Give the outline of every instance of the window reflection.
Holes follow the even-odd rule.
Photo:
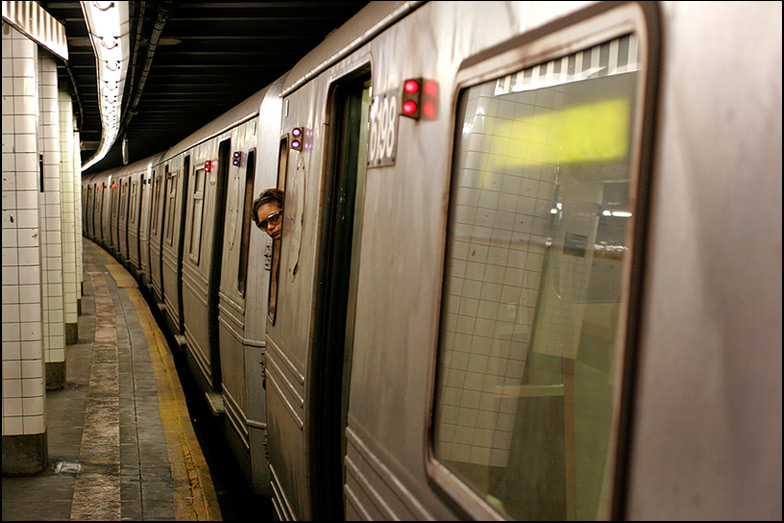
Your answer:
[[[463,130],[456,143],[441,332],[435,429],[435,455],[504,515],[514,519],[594,519],[605,512],[614,391],[613,365],[619,353],[618,315],[622,296],[622,266],[628,263],[631,217],[630,174],[631,127],[636,79],[636,39],[628,36],[467,89],[461,94],[458,125]]]

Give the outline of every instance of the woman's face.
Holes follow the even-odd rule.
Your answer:
[[[257,216],[261,225],[261,228],[271,237],[275,240],[281,239],[282,219],[282,208],[275,202],[269,202],[261,205],[257,211]]]

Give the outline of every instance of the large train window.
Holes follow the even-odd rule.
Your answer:
[[[106,186],[104,182],[102,182],[99,189],[100,191],[100,196],[96,196],[98,200],[97,202],[99,209],[97,214],[99,221],[99,226],[98,228],[100,241],[103,242],[104,240],[103,213],[104,209],[105,193]]]
[[[131,194],[130,201],[129,224],[136,224],[138,201],[138,191],[139,181],[134,181],[131,176]]]
[[[193,184],[193,208],[191,228],[190,247],[189,255],[191,260],[197,265],[199,264],[200,250],[202,231],[202,219],[204,200],[205,170],[203,167],[195,170],[194,174],[195,180]]]
[[[272,242],[270,257],[271,261],[270,266],[270,281],[268,289],[268,307],[267,312],[269,324],[274,326],[276,321],[278,288],[279,280],[280,250],[281,239],[277,239]],[[288,145],[289,141],[287,135],[280,140],[279,148],[277,182],[277,188],[284,192],[284,214],[285,212],[285,186],[287,171],[289,149]],[[286,225],[281,225],[282,229]]]
[[[161,188],[161,175],[157,172],[153,172],[153,198],[151,218],[152,228],[152,236],[158,236],[158,219],[161,202],[160,198]]]
[[[179,171],[175,171],[173,172],[167,173],[167,188],[168,192],[167,197],[168,200],[165,208],[166,210],[166,218],[165,237],[166,241],[169,246],[173,246],[173,234],[175,219],[175,205],[177,193],[177,182]]]
[[[638,33],[613,34],[594,35],[586,47],[552,46],[571,49],[568,55],[553,53],[545,61],[504,69],[490,80],[471,84],[459,93],[446,255],[433,430],[433,455],[439,464],[436,482],[456,498],[470,486],[474,514],[495,512],[509,519],[606,519],[613,480],[621,381],[617,374],[624,357],[633,234],[638,186],[639,129],[641,118],[642,47]],[[486,71],[476,78],[491,78]]]
[[[246,165],[244,199],[244,204],[241,209],[242,217],[242,227],[238,274],[238,292],[243,296],[245,295],[250,239],[251,225],[252,221],[251,216],[251,212],[254,196],[255,161],[256,149],[251,149],[248,154]]]
[[[121,180],[120,183],[120,193],[121,191],[120,202],[119,217],[120,221],[124,223],[124,221],[126,218],[126,213],[128,206],[128,184],[126,180]]]
[[[119,218],[119,192],[121,192],[117,190],[117,184],[116,180],[111,183],[112,190],[111,193],[111,210],[112,220],[115,221]]]
[[[86,211],[85,222],[84,227],[87,232],[88,238],[93,230],[90,226],[92,221],[93,212],[91,212],[93,209],[93,185],[88,184],[86,191]]]

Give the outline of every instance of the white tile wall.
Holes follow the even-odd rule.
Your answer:
[[[41,232],[39,210],[38,142],[37,133],[39,114],[38,85],[38,52],[37,45],[3,22],[2,88],[3,109],[2,150],[3,189],[2,196],[2,282],[3,436],[38,434],[45,432],[44,412],[45,408],[43,313],[41,270]]]
[[[44,192],[40,193],[42,262],[42,281],[43,285],[45,361],[49,363],[65,361],[65,321],[63,289],[60,184],[59,104],[58,99],[56,62],[48,52],[41,50],[39,54],[40,128],[44,168]]]
[[[556,109],[554,97],[537,97],[536,92],[494,96],[494,82],[472,89],[469,95],[459,150],[454,223],[450,239],[453,250],[450,261],[446,330],[442,347],[444,355],[439,443],[440,455],[445,459],[484,465],[505,466],[508,458],[518,398],[503,397],[500,387],[521,385],[529,348],[528,343],[541,273],[544,248],[553,203],[555,166],[537,162],[526,154],[539,149],[530,142],[548,134],[531,129],[536,120],[531,117],[544,107],[548,111]]]
[[[74,133],[72,104],[70,95],[64,91],[58,92],[60,123],[60,172],[62,231],[61,229],[62,241],[63,276],[65,312],[65,324],[74,324],[78,322],[77,305],[77,275],[76,248],[77,244],[75,215],[76,211],[74,193]],[[82,245],[80,237],[78,244]]]

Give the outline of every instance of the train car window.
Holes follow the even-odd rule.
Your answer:
[[[138,190],[139,182],[135,181],[131,181],[131,202],[130,215],[129,220],[131,224],[135,224],[137,217],[137,211],[138,203],[137,205],[138,195]]]
[[[240,251],[238,275],[238,291],[241,296],[245,296],[250,238],[251,226],[252,221],[250,214],[254,197],[255,162],[256,150],[252,148],[247,157],[244,202],[241,210],[242,216],[242,234],[241,238]]]
[[[103,224],[104,212],[104,201],[106,196],[104,191],[106,187],[102,181],[100,188],[100,196],[98,196],[98,202],[99,210],[97,214],[99,221],[99,227],[98,227],[100,239],[102,243],[104,240],[104,228]]]
[[[158,217],[160,210],[160,206],[161,202],[160,198],[161,188],[161,176],[155,172],[153,175],[153,194],[152,217],[152,235],[158,236]]]
[[[126,216],[126,212],[128,205],[128,185],[126,181],[121,181],[121,191],[120,202],[119,217],[121,221],[125,220]]]
[[[85,202],[81,210],[82,224],[83,230],[87,231],[87,222],[88,216],[87,212],[88,212],[87,206],[89,205],[89,196],[90,192],[89,190],[89,186],[83,186],[82,191],[82,201]]]
[[[166,233],[165,237],[166,241],[169,246],[173,246],[173,234],[175,219],[174,220],[175,210],[175,204],[177,193],[177,187],[179,170],[167,174],[168,200],[166,207]]]
[[[92,212],[93,206],[93,186],[88,184],[87,189],[85,203],[86,201],[86,209],[87,215],[85,225],[85,230],[88,231],[88,237],[91,230],[90,226],[92,223],[92,217],[94,213]]]
[[[93,229],[92,229],[94,237],[100,239],[102,236],[102,222],[103,200],[103,186],[101,183],[100,187],[97,183],[93,185],[93,210],[92,223]]]
[[[191,260],[197,265],[199,264],[200,250],[202,231],[202,220],[204,200],[205,168],[195,169],[194,175],[195,179],[194,188],[192,196],[194,201],[191,228],[190,246],[189,255]]]
[[[103,191],[97,183],[94,183],[92,193],[92,213],[91,217],[92,227],[92,233],[94,238],[100,238],[100,233],[99,228],[101,223],[102,201]]]
[[[270,283],[268,290],[268,320],[271,325],[275,325],[277,299],[279,278],[280,248],[280,239],[272,241]],[[289,149],[288,144],[288,137],[283,137],[280,143],[277,187],[284,192],[284,215],[285,213],[285,185],[287,169]],[[282,229],[284,234],[286,229]]]
[[[155,222],[157,211],[155,204],[156,198],[157,185],[154,172],[150,179],[151,187],[151,209],[149,215],[150,222],[149,229],[151,236],[155,234]]]
[[[116,181],[112,184],[111,201],[111,212],[112,218],[116,221],[120,211],[119,209],[119,205],[120,191],[117,190],[117,186]]]
[[[119,187],[116,181],[112,185],[111,214],[112,218],[110,225],[111,229],[110,232],[110,243],[113,249],[119,249],[119,226],[120,220],[119,218],[121,211],[120,207],[121,181]]]
[[[433,430],[433,456],[484,500],[486,506],[509,519],[595,519],[608,513],[606,496],[613,474],[613,421],[618,411],[615,369],[623,355],[625,322],[618,319],[627,301],[629,267],[636,183],[633,165],[635,108],[639,90],[638,37],[632,33],[541,63],[469,87],[460,91],[450,203]]]

